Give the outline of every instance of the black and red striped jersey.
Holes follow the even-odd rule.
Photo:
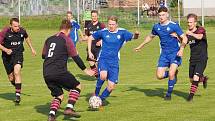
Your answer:
[[[24,47],[23,44],[24,40],[28,37],[28,35],[25,29],[21,27],[20,26],[20,30],[17,32],[13,32],[11,28],[9,27],[5,27],[0,33],[0,44],[5,47],[9,49],[12,49],[13,53],[19,52],[23,52],[24,51]],[[3,56],[5,53],[6,55],[6,53],[2,51]]]

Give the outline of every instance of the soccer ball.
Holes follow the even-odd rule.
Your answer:
[[[92,96],[91,98],[90,96],[89,103],[90,108],[94,109],[98,109],[102,104],[102,101],[100,97],[96,96]]]

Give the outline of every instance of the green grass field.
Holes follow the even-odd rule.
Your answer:
[[[133,51],[133,48],[140,44],[143,40],[143,37],[150,31],[141,29],[141,38],[126,44],[121,50],[120,73],[119,78],[120,82],[107,100],[110,103],[100,111],[88,111],[88,99],[90,95],[94,90],[95,84],[95,78],[86,76],[84,74],[77,66],[75,63],[71,62],[68,65],[70,70],[82,84],[83,88],[78,103],[77,101],[76,110],[83,116],[78,119],[64,119],[63,111],[67,101],[67,93],[65,93],[65,98],[57,115],[57,120],[60,121],[66,120],[71,121],[214,121],[215,119],[215,81],[214,83],[215,75],[214,74],[215,66],[214,62],[215,58],[214,51],[215,43],[213,41],[215,37],[215,32],[214,28],[207,28],[208,35],[207,33],[209,48],[209,59],[207,68],[205,74],[209,76],[208,88],[205,90],[200,83],[199,90],[194,98],[193,102],[187,102],[186,99],[188,95],[190,84],[188,78],[188,69],[189,47],[186,48],[183,59],[183,63],[179,70],[178,82],[175,87],[171,101],[164,101],[163,98],[166,92],[167,86],[167,80],[160,81],[156,79],[155,74],[156,67],[159,54],[159,42],[158,38],[144,48],[141,52],[137,53]],[[57,31],[49,29],[35,29],[33,30],[28,30],[33,41],[33,44],[36,49],[38,54],[36,57],[32,57],[28,47],[25,47],[25,56],[24,67],[22,70],[22,78],[23,84],[21,105],[15,106],[13,102],[14,98],[14,89],[9,83],[1,60],[0,65],[0,121],[46,121],[49,110],[50,101],[52,98],[49,91],[44,82],[42,74],[42,65],[43,61],[41,58],[41,49],[46,38]],[[78,49],[83,61],[86,57],[86,43],[83,42],[78,44]]]

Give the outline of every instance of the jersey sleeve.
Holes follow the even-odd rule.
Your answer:
[[[102,38],[102,30],[99,30],[94,33],[92,35],[95,40],[98,40]]]
[[[197,32],[196,30],[196,34],[203,34],[203,38],[201,39],[206,39],[206,30],[202,27],[198,27]]]
[[[174,26],[174,30],[178,36],[181,36],[183,33],[182,29],[180,28],[179,24],[175,24]]]
[[[77,29],[80,29],[80,26],[77,22],[73,21],[73,27]]]
[[[3,28],[3,29],[0,33],[0,44],[4,44],[3,43],[5,36],[6,33],[9,28],[7,27]]]
[[[68,37],[65,38],[66,42],[66,46],[68,54],[70,57],[73,57],[78,55],[74,44],[70,38]]]
[[[130,32],[126,30],[125,30],[124,34],[122,35],[124,35],[124,39],[125,41],[129,41],[133,38],[133,34]]]
[[[158,35],[156,31],[156,26],[154,25],[152,29],[151,34],[156,36],[157,35]]]
[[[104,23],[101,23],[100,28],[103,29],[106,27]]]

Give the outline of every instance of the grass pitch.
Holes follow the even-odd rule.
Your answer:
[[[155,74],[157,62],[159,55],[159,42],[158,38],[153,41],[138,53],[134,52],[133,49],[143,41],[143,37],[150,32],[141,28],[141,38],[126,44],[121,50],[121,54],[119,83],[108,99],[109,104],[100,111],[88,111],[88,99],[90,95],[94,90],[95,84],[95,78],[86,76],[84,74],[77,66],[74,62],[70,62],[68,65],[69,70],[73,73],[82,84],[83,88],[79,100],[76,105],[76,110],[83,116],[78,119],[65,119],[63,115],[63,111],[67,101],[67,92],[65,92],[65,98],[57,115],[57,120],[60,121],[66,120],[71,121],[214,121],[215,117],[214,113],[215,111],[215,81],[214,83],[215,76],[214,74],[215,66],[214,62],[215,58],[214,51],[215,44],[214,40],[215,36],[214,28],[207,28],[208,46],[209,44],[209,59],[207,68],[205,74],[209,76],[208,87],[207,89],[203,89],[202,85],[200,84],[193,102],[187,102],[186,99],[187,98],[190,86],[188,75],[189,47],[187,47],[184,54],[182,66],[179,69],[178,81],[173,92],[171,101],[164,101],[163,98],[166,92],[167,86],[167,80],[160,81],[155,78]],[[14,98],[14,89],[8,81],[2,62],[0,62],[0,121],[43,121],[47,120],[49,109],[50,101],[52,98],[49,91],[44,82],[42,74],[42,65],[43,61],[41,58],[41,50],[45,39],[56,32],[56,30],[39,29],[35,30],[28,30],[38,55],[36,57],[32,57],[27,45],[25,48],[25,54],[24,67],[22,70],[22,79],[23,83],[22,94],[22,100],[20,106],[15,106],[13,102]],[[77,44],[79,53],[84,61],[86,57],[86,42]],[[88,65],[86,61],[84,62]]]

